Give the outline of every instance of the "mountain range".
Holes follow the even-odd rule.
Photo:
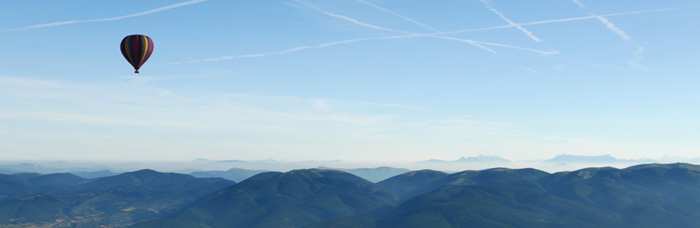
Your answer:
[[[179,212],[165,219],[145,222],[134,227],[151,227],[168,226],[183,221],[189,224],[198,224],[203,226],[222,227],[300,227],[332,219],[353,216],[364,216],[379,213],[386,209],[395,207],[398,201],[397,195],[380,187],[373,183],[348,173],[334,170],[309,169],[311,170],[296,170],[284,173],[273,173],[264,177],[253,177],[238,184],[198,200]]]
[[[43,226],[60,227],[96,227],[100,226],[123,227],[146,219],[159,217],[176,211],[197,199],[236,183],[219,178],[197,178],[187,175],[171,173],[161,173],[150,170],[141,170],[102,178],[87,179],[68,173],[43,174],[25,173],[10,175],[0,175],[0,226],[10,226],[14,225],[31,226],[39,224]]]
[[[198,177],[219,177],[238,182],[258,173],[268,171],[286,171],[311,167],[317,167],[323,169],[335,169],[349,172],[374,182],[380,181],[392,176],[408,170],[432,169],[447,172],[457,172],[463,170],[479,170],[497,167],[505,167],[512,168],[529,167],[552,172],[572,170],[593,166],[612,166],[620,168],[638,164],[683,162],[685,163],[700,164],[700,157],[694,158],[688,158],[669,156],[664,156],[658,159],[621,159],[608,155],[582,155],[560,154],[550,159],[534,160],[511,160],[495,155],[479,155],[475,156],[461,157],[455,160],[446,160],[434,159],[405,163],[382,164],[376,168],[338,168],[342,167],[366,167],[375,165],[344,162],[340,160],[318,161],[298,161],[292,162],[269,159],[265,160],[212,160],[200,158],[192,161],[176,162],[79,162],[57,161],[0,161],[0,174],[29,173],[47,174],[52,173],[71,173],[87,179],[110,176],[116,174],[144,169],[149,169],[186,174]]]
[[[618,159],[610,155],[585,156],[565,154],[561,154],[551,159],[545,160],[544,163],[555,163],[578,164],[606,164],[629,163],[651,163],[655,161],[651,159]]]
[[[479,154],[481,155],[470,157],[461,157],[457,160],[449,160],[451,161],[445,160],[433,159],[425,161],[421,161],[420,163],[478,163],[501,164],[507,164],[512,162],[509,160],[496,155],[485,155]]]
[[[225,171],[195,171],[188,174],[195,177],[205,178],[218,177],[237,182],[240,182],[248,178],[253,176],[268,171],[262,170],[251,170],[236,168],[232,168]]]
[[[550,173],[531,168],[519,169],[498,168],[450,173],[432,170],[409,171],[375,183],[347,172],[334,169],[303,169],[286,172],[261,172],[238,183],[218,178],[196,178],[189,175],[143,170],[99,178],[87,179],[68,173],[43,174],[27,173],[0,176],[0,226],[132,227],[296,227],[303,228],[340,227],[374,228],[413,227],[671,227],[700,227],[700,166],[682,163],[667,164],[644,164],[621,169],[611,167],[587,168],[574,171]]]
[[[372,182],[377,182],[399,174],[411,171],[407,169],[387,167],[365,168],[347,169],[327,167],[322,166],[317,169],[330,169],[343,171],[355,175]],[[232,168],[225,171],[195,171],[188,174],[197,177],[219,177],[237,182],[240,182],[248,178],[264,172],[270,172],[263,170],[251,170],[236,168]]]
[[[608,167],[583,169],[569,172],[549,173],[534,169],[513,169],[499,168],[476,171],[465,171],[451,174],[430,170],[413,171],[390,178],[375,184],[335,170],[297,170],[245,181],[199,200],[175,214],[162,219],[152,220],[137,224],[133,227],[159,227],[181,224],[204,227],[362,227],[366,228],[403,227],[700,227],[700,166],[678,163],[640,165],[622,169]]]

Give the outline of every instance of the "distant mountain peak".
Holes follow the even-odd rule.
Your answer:
[[[491,168],[493,169],[488,169],[483,171],[498,172],[510,172],[514,171],[512,169],[504,168]]]
[[[266,178],[247,180],[211,195],[201,198],[177,214],[170,217],[179,220],[183,217],[186,222],[204,222],[218,225],[215,227],[305,227],[323,220],[365,215],[375,213],[379,210],[395,207],[398,201],[397,195],[373,183],[342,171],[322,169],[299,169]],[[160,227],[171,227],[165,224]]]
[[[411,171],[404,174],[404,175],[409,177],[425,175],[431,175],[437,173],[447,175],[446,173],[439,171],[432,170],[428,169],[424,169],[424,170]]]
[[[198,158],[193,161],[193,162],[198,163],[247,163],[247,161],[239,160],[214,160],[203,158]]]
[[[511,161],[507,159],[501,157],[497,155],[486,155],[480,154],[477,156],[465,157],[463,156],[456,160],[446,160],[432,159],[422,162],[433,163],[454,162],[465,162],[486,163],[510,163]]]
[[[397,175],[405,173],[411,171],[403,168],[396,168],[385,166],[378,167],[374,168],[367,168],[345,169],[335,168],[323,166],[319,166],[318,169],[323,169],[338,170],[352,174],[373,182],[378,182]]]
[[[152,177],[165,173],[161,173],[151,169],[144,169],[135,171],[127,173],[124,174],[129,175],[141,178],[144,177]]]
[[[627,170],[632,170],[650,168],[654,168],[673,169],[679,169],[679,168],[683,169],[700,170],[700,166],[686,163],[672,163],[666,164],[653,163],[649,164],[645,164],[637,165],[626,168],[624,169]]]
[[[131,173],[158,173],[157,171],[150,169],[140,169],[142,170],[138,170]]]
[[[280,177],[285,176],[290,176],[303,177],[303,176],[312,178],[321,177],[328,174],[337,173],[341,173],[345,174],[345,172],[329,169],[295,169],[297,170],[293,170],[281,174]]]
[[[498,163],[506,162],[510,162],[510,161],[497,155],[486,155],[480,154],[477,156],[470,157],[464,158],[466,157],[462,157],[457,161],[464,162],[500,162]]]

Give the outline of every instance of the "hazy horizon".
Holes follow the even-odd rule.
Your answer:
[[[608,155],[586,156],[562,154],[548,159],[512,160],[495,155],[480,155],[472,157],[463,157],[452,160],[443,160],[435,159],[407,162],[387,161],[383,162],[357,162],[337,160],[277,160],[273,159],[255,160],[213,160],[202,158],[189,161],[161,161],[111,160],[94,160],[90,161],[70,160],[0,160],[0,170],[20,172],[56,173],[61,172],[93,172],[107,170],[114,172],[128,172],[145,169],[150,169],[161,172],[190,173],[196,171],[226,171],[232,169],[287,172],[293,170],[322,168],[345,169],[374,169],[384,167],[397,169],[418,170],[436,170],[450,173],[468,170],[482,170],[496,168],[508,168],[513,169],[532,168],[551,173],[573,171],[588,168],[603,167],[626,168],[632,166],[644,164],[666,164],[677,163],[700,164],[700,157],[691,158],[673,157],[666,156],[654,159],[647,158],[633,159],[619,159]]]

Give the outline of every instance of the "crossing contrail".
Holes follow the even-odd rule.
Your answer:
[[[421,37],[438,37],[446,35],[468,33],[472,32],[494,30],[512,28],[518,26],[524,26],[546,24],[595,19],[599,16],[606,17],[610,17],[648,13],[680,10],[700,7],[700,6],[690,6],[692,7],[674,8],[666,8],[626,12],[606,14],[594,16],[586,16],[547,20],[529,22],[488,27],[460,30],[445,32],[440,32],[427,34],[400,32],[405,34],[401,35],[380,37],[376,37],[353,39],[322,43],[317,45],[301,46],[277,52],[251,54],[232,56],[227,56],[212,58],[168,63],[164,65],[194,63],[228,60],[244,58],[255,58],[264,57],[272,55],[277,55],[288,54],[308,49],[323,48],[338,45],[359,42],[375,40],[403,39]],[[558,51],[552,50],[548,51],[526,48],[503,44],[488,42],[472,41],[475,45],[488,46],[495,46],[509,48],[536,53],[544,55],[553,55],[558,53]],[[490,52],[495,53],[492,49]]]
[[[381,11],[386,12],[392,14],[412,23],[417,25],[428,29],[434,32],[441,32],[436,29],[430,26],[423,23],[417,21],[409,17],[388,9],[384,8],[372,3],[364,1],[365,0],[354,0],[357,2],[363,4],[368,5]]]
[[[528,30],[517,24],[512,21],[499,11],[492,7],[490,5],[487,1],[483,0],[479,0],[485,4],[488,9],[493,12],[506,22],[513,27],[514,27],[521,31],[527,36],[538,43],[542,40],[535,36],[534,35],[534,34]]]
[[[630,36],[622,30],[616,26],[605,17],[603,16],[597,15],[589,11],[586,12],[590,15],[594,16],[610,30],[619,36],[624,40],[629,40]],[[582,9],[586,10],[586,8],[584,4],[578,0],[571,0]]]

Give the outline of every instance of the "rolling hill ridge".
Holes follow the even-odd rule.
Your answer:
[[[476,171],[467,171],[450,174],[429,170],[414,171],[402,174],[377,183],[375,187],[365,182],[361,185],[336,171],[310,170],[298,170],[243,182],[202,199],[167,219],[153,220],[135,225],[134,227],[156,227],[160,225],[177,223],[207,227],[358,227],[362,228],[437,227],[675,227],[700,227],[700,167],[687,164],[649,164],[620,169],[607,167],[583,169],[569,172],[548,173],[534,169],[511,169],[499,168]],[[354,196],[352,202],[362,202],[364,210],[349,206],[351,201],[341,200],[349,195]]]
[[[534,169],[518,169],[496,168],[477,171],[464,171],[450,174],[431,170],[410,171],[375,183],[343,171],[327,169],[305,169],[286,172],[262,172],[237,184],[220,178],[196,178],[188,175],[142,170],[108,177],[88,179],[65,173],[0,175],[0,214],[0,226],[41,225],[83,227],[107,226],[114,227],[295,227],[303,228],[342,227],[376,228],[413,227],[684,227],[700,227],[700,166],[680,163],[638,165],[622,169],[607,167],[582,169],[574,171],[549,173]]]

